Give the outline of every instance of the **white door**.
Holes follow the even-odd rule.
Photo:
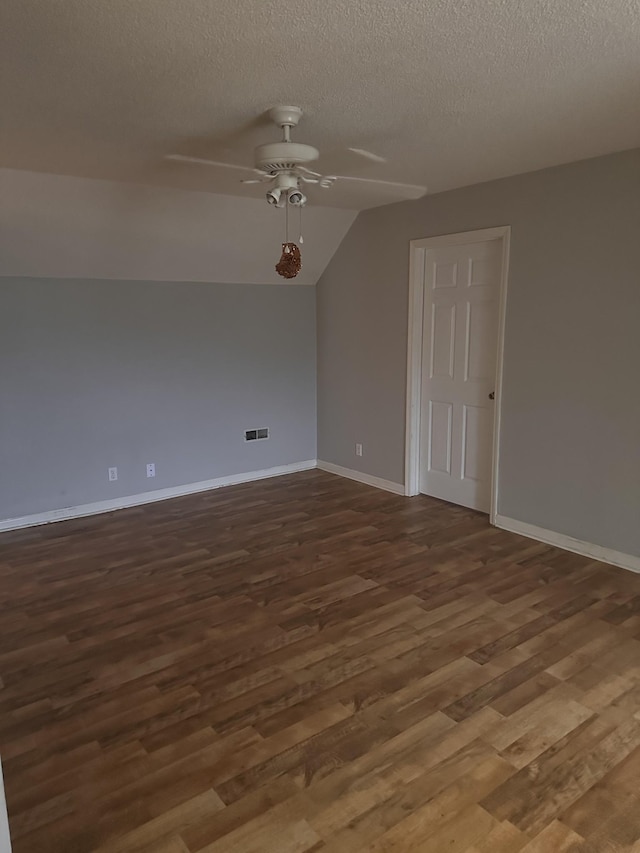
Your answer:
[[[502,247],[500,239],[426,250],[423,329],[420,437],[420,492],[484,512],[490,510],[493,442],[495,383],[498,342],[498,326]]]

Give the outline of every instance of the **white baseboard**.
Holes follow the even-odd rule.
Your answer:
[[[283,465],[261,470],[207,480],[128,496],[76,506],[15,518],[0,520],[0,532],[45,524],[52,522],[98,514],[220,488],[225,486],[250,482],[316,468],[316,459]]]
[[[632,571],[640,573],[640,557],[631,555],[591,543],[576,539],[564,534],[542,528],[497,514],[494,526],[569,551]]]
[[[371,486],[403,496],[405,495],[405,489],[404,485],[400,484],[331,463],[318,460],[317,465],[318,469]]]
[[[11,846],[8,819],[6,805],[6,801],[4,791],[3,778],[1,764],[0,766],[0,853],[11,853]]]

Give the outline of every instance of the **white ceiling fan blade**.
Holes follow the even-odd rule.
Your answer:
[[[303,173],[301,176],[304,180],[304,176],[310,176],[314,178],[321,178],[322,176],[321,174],[310,169],[300,164],[296,165],[296,172]]]
[[[360,156],[373,162],[380,163],[386,163],[387,161],[385,157],[376,154],[368,151],[364,149],[352,147],[348,147],[347,151],[348,150]]]
[[[404,194],[407,199],[416,199],[425,195],[427,191],[427,187],[419,185],[415,185],[374,179],[336,175],[325,176],[327,180],[351,181],[364,184],[375,185],[392,190],[396,190],[400,193]]]
[[[263,177],[252,179],[242,179],[240,183],[247,184],[258,184],[268,182],[275,180],[276,177],[277,176],[265,173]]]
[[[252,167],[248,167],[224,162],[216,161],[179,154],[168,154],[164,159],[173,161],[189,163],[190,164],[203,165],[219,167],[260,173],[260,171]]]

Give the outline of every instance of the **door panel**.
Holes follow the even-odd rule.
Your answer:
[[[497,340],[497,324],[496,307],[493,302],[485,301],[473,303],[467,300],[465,339],[465,381],[474,380],[487,380],[492,383],[495,373],[495,351]]]
[[[432,307],[431,340],[431,352],[430,377],[445,377],[453,380],[454,372],[455,330],[455,319],[456,305],[438,305],[434,303]]]
[[[485,481],[490,476],[490,458],[486,452],[487,446],[491,446],[492,426],[487,408],[463,405],[463,410],[462,465],[461,476],[463,480]]]
[[[429,470],[449,475],[451,474],[452,419],[452,404],[437,402],[430,402],[430,421],[429,425],[431,439],[429,449],[429,460],[428,464]]]
[[[490,397],[494,391],[498,339],[498,310],[501,269],[501,241],[495,240],[426,251],[423,329],[423,382],[421,394],[420,492],[487,512],[490,506],[494,404]]]
[[[434,289],[438,289],[456,287],[457,281],[457,260],[449,261],[443,258],[443,261],[434,260],[433,265],[433,276],[432,280]]]

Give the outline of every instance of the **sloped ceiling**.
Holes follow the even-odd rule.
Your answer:
[[[271,208],[263,200],[22,171],[0,170],[0,276],[26,276],[56,278],[94,278],[272,284],[314,285],[357,215],[351,210],[311,207],[303,211],[302,271],[289,282],[275,272],[285,228],[284,211]],[[290,220],[290,238],[297,242],[299,217],[295,211]]]
[[[2,0],[0,58],[2,132],[0,166],[256,197],[264,190],[239,184],[234,171],[191,167],[162,160],[171,151],[250,165],[253,145],[273,138],[273,129],[257,119],[273,103],[296,103],[306,110],[297,138],[320,147],[322,171],[425,184],[434,192],[633,147],[640,143],[640,16],[636,0],[321,0]],[[312,203],[361,209],[391,200],[338,187],[310,192]],[[345,146],[365,147],[389,158],[385,165],[363,161],[345,152]]]

